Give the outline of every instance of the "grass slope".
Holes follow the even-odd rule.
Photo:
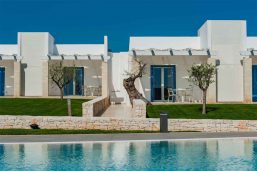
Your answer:
[[[53,99],[46,99],[26,98],[0,98],[0,115],[21,115],[42,116],[67,116],[67,100]],[[72,114],[75,116],[82,116],[82,103],[88,101],[84,99],[73,99],[71,100],[72,106]]]
[[[257,104],[208,104],[207,107],[207,114],[205,115],[201,114],[201,105],[199,104],[183,104],[179,105],[174,104],[176,105],[154,105],[147,108],[148,116],[151,118],[159,118],[160,112],[167,112],[169,117],[169,118],[173,118],[194,119],[224,119],[243,120],[257,120]]]

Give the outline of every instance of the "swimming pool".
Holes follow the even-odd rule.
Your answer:
[[[103,142],[90,142],[79,144],[0,144],[0,171],[11,170],[257,170],[257,141],[250,139],[238,139],[200,140],[188,140],[166,141],[157,141]]]

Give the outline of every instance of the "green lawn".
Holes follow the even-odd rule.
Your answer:
[[[51,99],[31,98],[0,98],[0,115],[21,115],[42,116],[67,116],[67,101],[66,99],[62,100],[58,99]],[[82,116],[82,103],[88,101],[84,99],[73,99],[71,100],[72,106],[72,112],[73,116]]]
[[[123,133],[153,133],[153,131],[127,131],[105,130],[71,130],[53,129],[0,129],[0,135],[41,135],[58,134],[106,134]]]
[[[160,112],[167,112],[170,119],[171,118],[175,118],[192,119],[223,119],[244,120],[257,120],[257,104],[208,104],[207,107],[207,114],[205,115],[201,114],[201,105],[199,104],[182,104],[178,105],[174,104],[176,105],[157,105],[149,106],[147,109],[148,116],[151,118],[159,118],[160,114]]]

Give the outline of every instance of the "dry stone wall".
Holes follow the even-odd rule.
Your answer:
[[[94,117],[90,118],[80,117],[64,117],[36,116],[5,116],[0,116],[0,129],[17,128],[26,129],[30,129],[30,124],[34,123],[38,124],[41,129],[67,129],[71,130],[84,129],[91,129],[114,130],[138,130],[159,131],[159,119],[133,118],[114,118]],[[257,131],[257,121],[249,120],[221,120],[199,119],[169,119],[169,131],[190,131],[213,132],[240,132]]]
[[[134,99],[136,100],[133,100],[133,117],[138,118],[146,118],[146,103],[142,100],[138,99]]]

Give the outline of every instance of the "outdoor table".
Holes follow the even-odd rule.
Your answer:
[[[87,87],[91,93],[92,98],[94,95],[94,91],[100,88],[98,87],[100,86],[87,86]]]
[[[177,88],[176,90],[175,88],[176,94],[181,96],[181,102],[184,102],[185,100],[186,89],[182,88]]]

